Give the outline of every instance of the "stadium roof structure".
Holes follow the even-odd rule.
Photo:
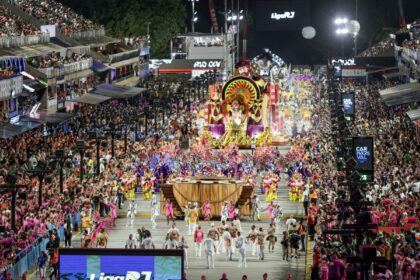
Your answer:
[[[404,84],[382,90],[379,91],[381,97],[387,106],[394,106],[414,102],[420,101],[420,83],[408,83]]]
[[[96,94],[89,93],[85,93],[85,94],[72,100],[71,101],[71,102],[80,103],[84,103],[88,104],[95,105],[99,104],[108,100],[112,98],[110,97],[104,96]]]
[[[132,87],[121,86],[110,84],[102,84],[98,86],[92,91],[92,94],[100,95],[106,97],[117,99],[128,98],[136,96],[146,91],[146,89],[144,88]]]
[[[420,108],[412,110],[411,110],[407,112],[407,114],[411,120],[411,121],[416,122],[419,120],[420,120]]]

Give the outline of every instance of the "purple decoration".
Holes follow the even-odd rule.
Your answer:
[[[248,125],[247,130],[247,135],[251,137],[252,137],[258,134],[259,133],[265,132],[264,131],[264,126],[262,125]]]
[[[219,125],[209,125],[209,130],[213,137],[218,138],[224,135],[225,131],[225,126],[221,124]]]

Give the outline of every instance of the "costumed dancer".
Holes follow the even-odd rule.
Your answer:
[[[227,226],[225,221],[222,221],[222,225],[220,226],[218,230],[221,236],[222,236],[222,240],[219,243],[219,248],[220,246],[222,250],[219,249],[219,251],[224,251],[226,250],[225,243],[223,237],[224,232],[227,231],[228,231],[228,226]]]
[[[254,226],[253,224],[248,234],[248,238],[249,242],[248,244],[252,245],[251,246],[252,255],[255,256],[257,251],[257,244],[256,239],[257,241],[257,236],[258,232],[257,232],[255,224]]]
[[[253,198],[251,199],[252,213],[252,218],[255,222],[255,218],[257,218],[259,222],[260,220],[260,215],[261,207],[262,209],[261,203],[257,195],[254,194]]]
[[[195,229],[194,234],[194,239],[195,247],[196,257],[201,257],[202,245],[204,237],[204,233],[200,225]]]
[[[189,225],[188,229],[188,233],[189,235],[194,234],[195,231],[197,226],[198,215],[198,211],[196,207],[193,207],[193,208],[189,210],[188,215],[188,225]]]
[[[274,201],[270,201],[270,202],[267,206],[263,211],[264,211],[268,210],[268,215],[270,219],[270,224],[273,224],[275,219],[274,210],[275,208]]]
[[[228,217],[229,221],[233,221],[235,217],[235,205],[232,200],[228,205]]]
[[[279,204],[276,204],[274,208],[273,214],[274,216],[274,220],[276,227],[276,229],[279,229],[280,225],[281,218],[283,217],[283,211]]]
[[[151,181],[150,177],[146,177],[146,178],[143,184],[142,189],[145,201],[146,200],[150,200],[152,196],[153,184],[152,179]]]
[[[226,249],[226,260],[232,260],[232,237],[228,229],[223,232],[222,238],[224,242],[224,246]]]
[[[183,235],[180,242],[178,242],[178,249],[182,249],[184,254],[184,264],[186,269],[188,269],[188,251],[189,245]]]
[[[242,229],[239,215],[236,215],[234,220],[232,222],[235,226],[239,232],[242,232]]]
[[[235,240],[235,248],[237,249],[240,256],[238,260],[238,267],[242,267],[246,268],[247,267],[246,260],[246,239],[242,236],[240,232],[237,233],[237,237]]]
[[[211,223],[211,228],[209,229],[208,236],[210,238],[213,240],[216,247],[215,249],[215,253],[218,254],[220,253],[219,250],[220,235],[219,231],[215,227],[214,223]]]
[[[232,239],[232,243],[234,243],[237,236],[238,230],[236,226],[233,222],[232,220],[231,224],[228,229],[230,233]],[[232,253],[236,252],[235,251],[235,247],[233,245],[232,247]]]
[[[204,218],[205,222],[206,220],[210,225],[211,213],[211,208],[210,204],[208,200],[207,200],[203,203],[202,207]]]
[[[156,229],[157,223],[156,224],[156,219],[159,215],[159,207],[157,203],[155,202],[154,202],[151,209],[151,217],[152,229]]]
[[[127,226],[129,225],[133,226],[136,213],[137,209],[137,205],[134,200],[135,199],[132,199],[129,204],[127,211]]]
[[[154,191],[152,189],[151,194],[150,205],[153,206],[155,202],[157,204],[158,204],[158,200],[156,195]]]
[[[264,251],[265,235],[266,235],[263,229],[264,228],[259,228],[259,230],[257,234],[257,241],[259,248],[259,260],[264,260]]]
[[[222,223],[227,221],[227,220],[229,216],[229,210],[227,202],[225,201],[222,206],[221,213],[221,221]]]
[[[186,207],[185,205],[184,216],[185,214],[184,218],[186,225],[187,229],[189,226],[189,221],[188,223],[189,217],[188,218],[189,211],[191,208],[191,203],[189,202],[188,201]]]
[[[217,247],[213,239],[211,238],[206,238],[204,241],[204,249],[206,257],[207,267],[208,269],[213,268],[214,268],[214,255],[217,250]]]
[[[169,199],[166,199],[165,208],[165,215],[167,219],[167,225],[169,225],[169,219],[171,219],[173,223],[174,221],[174,215],[172,203]]]

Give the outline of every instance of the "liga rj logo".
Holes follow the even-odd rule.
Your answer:
[[[105,275],[105,273],[100,273],[98,280],[137,280],[142,279],[140,278],[145,275],[144,280],[150,280],[152,275],[152,271],[144,271],[140,272],[134,271],[128,271],[125,276]],[[89,280],[93,280],[97,279],[95,274],[91,274]]]

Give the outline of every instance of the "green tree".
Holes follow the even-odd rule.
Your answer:
[[[71,7],[76,11],[93,20],[105,26],[108,35],[116,37],[146,35],[147,31],[147,23],[150,22],[151,47],[151,57],[160,58],[168,57],[170,39],[184,30],[186,19],[186,7],[181,0],[84,0],[61,0],[62,3]]]

